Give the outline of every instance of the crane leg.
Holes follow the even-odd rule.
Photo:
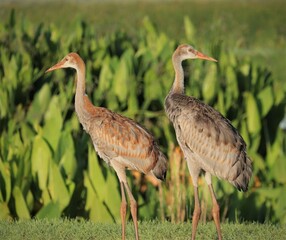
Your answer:
[[[194,195],[195,205],[193,214],[192,223],[192,240],[195,240],[196,232],[200,216],[201,212],[199,200],[198,191],[198,187],[196,186],[194,186]]]
[[[197,228],[200,217],[201,211],[199,199],[198,190],[198,180],[199,174],[201,170],[200,168],[196,167],[193,163],[189,158],[185,158],[187,162],[187,164],[190,174],[191,175],[194,188],[194,196],[195,204],[193,213],[192,224],[192,240],[195,240]]]
[[[126,216],[126,209],[127,205],[124,189],[124,183],[122,182],[120,182],[121,188],[121,196],[122,198],[120,212],[121,212],[121,216],[122,232],[122,240],[125,240],[125,228],[126,220],[125,222]]]
[[[209,185],[210,194],[211,192],[212,202],[213,206],[212,211],[213,218],[216,226],[218,237],[219,240],[223,239],[222,238],[220,224],[220,208],[217,202],[215,194],[213,188],[212,184]]]
[[[134,197],[133,196],[131,191],[126,181],[124,184],[124,185],[126,189],[130,202],[131,213],[134,224],[136,239],[137,240],[139,240],[138,226],[137,213],[137,203]]]

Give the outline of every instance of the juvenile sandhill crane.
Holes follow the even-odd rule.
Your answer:
[[[236,129],[231,124],[229,120],[224,117],[217,111],[208,105],[193,97],[184,95],[184,74],[182,65],[182,61],[188,59],[203,59],[212,61],[216,60],[201,53],[196,50],[191,46],[185,44],[178,47],[173,54],[172,59],[173,65],[175,72],[175,79],[172,87],[165,100],[165,110],[168,117],[173,124],[176,134],[177,140],[184,154],[192,180],[194,188],[194,199],[195,203],[192,222],[192,239],[195,239],[197,226],[201,214],[198,192],[198,177],[201,172],[205,172],[205,178],[209,188],[213,204],[212,213],[215,224],[217,229],[218,239],[222,239],[220,224],[219,206],[212,186],[211,175],[227,180],[239,190],[245,191],[248,189],[248,185],[252,172],[252,163],[246,153],[246,145],[243,139]]]
[[[125,168],[138,171],[146,174],[150,174],[161,180],[164,180],[167,168],[167,160],[165,156],[160,150],[152,135],[139,125],[132,120],[102,107],[95,107],[88,98],[85,92],[85,63],[77,53],[70,53],[59,62],[47,70],[47,72],[62,68],[72,68],[76,70],[77,77],[77,81],[75,99],[75,108],[78,118],[84,129],[91,137],[95,149],[101,158],[108,164],[113,167],[116,172],[120,182],[122,199],[121,204],[122,239],[125,239],[125,229],[126,207],[127,205],[124,187],[130,200],[131,213],[134,224],[136,239],[139,239],[137,217],[137,204],[135,199],[132,194],[126,178]]]

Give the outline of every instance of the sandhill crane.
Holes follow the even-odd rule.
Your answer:
[[[204,171],[206,181],[210,191],[213,205],[212,210],[213,218],[217,229],[218,239],[222,239],[220,224],[219,206],[212,186],[211,175],[227,180],[239,190],[245,191],[248,189],[248,185],[252,172],[252,163],[246,153],[246,145],[243,139],[236,129],[231,124],[229,120],[224,117],[217,111],[208,105],[193,97],[184,95],[184,74],[182,65],[182,61],[188,59],[203,59],[213,61],[217,61],[199,52],[189,45],[179,45],[173,54],[172,61],[175,72],[175,79],[172,87],[165,100],[165,110],[168,117],[173,124],[176,134],[177,140],[184,154],[192,180],[194,188],[194,199],[195,203],[192,222],[192,239],[195,239],[196,231],[201,212],[198,193],[198,178],[200,173]]]
[[[125,239],[125,229],[126,207],[127,205],[124,187],[130,200],[131,213],[134,224],[136,239],[139,239],[137,217],[137,204],[128,185],[126,177],[125,168],[136,170],[143,173],[152,175],[161,180],[164,180],[167,168],[167,159],[160,150],[152,135],[139,125],[132,120],[102,107],[95,107],[88,98],[85,92],[85,63],[77,53],[69,53],[67,56],[46,71],[47,72],[62,68],[72,68],[76,70],[77,77],[77,81],[75,99],[75,108],[78,118],[84,129],[90,135],[95,149],[101,158],[111,166],[113,167],[120,181],[121,193],[122,200],[120,209],[122,225],[122,239]]]

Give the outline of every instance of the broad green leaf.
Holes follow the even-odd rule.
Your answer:
[[[150,68],[146,73],[144,77],[144,98],[145,100],[144,105],[144,109],[148,109],[150,102],[154,100],[161,99],[161,98],[164,99],[162,93],[162,87],[160,83],[157,79],[158,76],[157,75],[154,68]]]
[[[286,207],[285,203],[286,199],[286,189],[285,185],[284,185],[279,188],[281,193],[278,199],[277,205],[276,206],[277,216],[280,221],[281,224],[286,224]],[[283,174],[284,176],[286,175],[284,174]]]
[[[69,204],[71,197],[69,193],[65,184],[65,182],[60,172],[59,168],[54,161],[50,161],[49,181],[48,186],[49,192],[54,202],[58,202],[60,207],[60,210],[63,210]]]
[[[108,210],[107,206],[102,202],[101,202],[97,196],[98,195],[94,195],[93,201],[93,205],[89,212],[89,218],[91,221],[98,222],[113,223],[114,221]]]
[[[47,85],[49,84],[44,84],[44,85],[41,89],[36,95],[33,101],[31,106],[29,108],[27,115],[27,121],[28,121],[33,124],[39,124],[40,121],[45,113],[50,101],[51,96],[50,87]]]
[[[266,116],[272,107],[274,103],[274,95],[272,90],[274,90],[269,86],[268,86],[261,91],[260,91],[257,97],[258,97],[258,102],[260,110],[261,116],[264,117]]]
[[[143,25],[147,33],[147,36],[155,37],[157,34],[157,32],[152,22],[151,22],[149,17],[144,17],[143,21]]]
[[[52,158],[50,149],[47,144],[43,139],[41,136],[37,135],[34,140],[33,144],[31,160],[32,162],[32,173],[34,177],[38,180],[38,185],[41,190],[43,190],[47,187],[47,183],[49,170],[49,162],[50,162]]]
[[[11,217],[10,208],[9,210],[8,203],[6,202],[1,202],[0,200],[0,220],[9,220]]]
[[[73,179],[75,176],[77,169],[77,162],[74,153],[73,153],[70,151],[66,151],[63,155],[60,161],[60,167],[62,167],[63,168],[65,173],[69,179]]]
[[[42,219],[46,218],[48,219],[59,218],[61,215],[61,211],[60,204],[57,202],[51,202],[49,203],[41,208],[41,209],[36,215],[36,219]]]
[[[217,104],[218,108],[217,108],[220,113],[224,116],[226,115],[226,109],[224,99],[224,94],[221,89],[218,92],[218,102]]]
[[[130,94],[128,100],[128,114],[132,116],[133,116],[138,113],[139,108],[138,105],[138,101],[136,91],[130,91]],[[133,84],[130,85],[134,86],[136,87],[131,87],[131,89],[137,89],[136,86],[135,79]]]
[[[110,67],[110,58],[105,58],[103,64],[102,62],[102,66],[99,77],[99,83],[97,88],[94,94],[95,99],[98,100],[103,98],[104,96],[102,95],[107,93],[106,92],[110,90],[113,79],[113,73]]]
[[[249,132],[253,135],[258,133],[261,129],[261,121],[259,112],[256,100],[251,92],[247,92],[244,94],[246,107],[247,120],[247,124]]]
[[[211,64],[208,68],[207,72],[208,71],[203,83],[202,90],[203,97],[206,102],[210,102],[214,98],[217,91],[218,84],[217,79],[217,69],[215,64]]]
[[[239,92],[236,74],[233,68],[233,67],[228,66],[226,69],[226,81],[227,87],[226,85],[227,91],[228,93],[226,94],[230,95],[232,100],[236,100],[238,98]]]
[[[0,185],[0,201],[3,201],[7,203],[9,202],[11,195],[11,188],[12,190],[11,181],[11,174],[8,163],[5,163],[3,162],[1,156],[0,159],[0,180],[1,178]]]
[[[186,39],[189,41],[195,41],[196,30],[192,22],[188,16],[185,16],[184,19],[184,26]]]
[[[286,164],[285,157],[283,156],[279,156],[281,157],[278,157],[270,170],[272,177],[273,180],[277,182],[285,185],[286,183],[286,173],[285,175]]]
[[[86,189],[86,195],[85,210],[88,211],[91,209],[94,203],[93,204],[94,195],[96,195],[95,189],[94,188],[91,182],[91,180],[89,176],[87,171],[85,171],[83,172],[84,182],[84,186]]]
[[[240,129],[240,133],[247,145],[249,146],[250,142],[250,138],[248,129],[247,128],[247,120],[243,120],[242,122],[241,120],[240,127],[241,125]]]
[[[58,148],[56,154],[57,162],[59,161],[59,164],[61,168],[63,168],[65,173],[69,179],[73,179],[75,176],[77,168],[77,162],[75,156],[75,154],[74,143],[70,132],[65,131],[61,134],[60,139],[58,146]]]
[[[8,112],[9,112],[8,95],[8,91],[3,90],[5,89],[0,88],[0,100],[1,98],[0,105],[0,119],[1,119],[7,116]]]
[[[30,219],[30,216],[29,211],[24,198],[20,189],[18,186],[15,186],[13,190],[13,195],[15,203],[15,207],[17,215],[20,219]]]
[[[106,190],[104,201],[108,207],[108,208],[113,216],[114,220],[115,218],[118,223],[120,220],[120,209],[121,197],[119,189],[120,189],[119,182],[119,181],[114,171],[108,171],[106,182],[105,190]]]
[[[88,176],[90,180],[90,182],[93,188],[98,195],[98,196],[102,202],[103,202],[106,191],[106,183],[104,175],[99,163],[99,160],[95,151],[91,146],[89,146],[88,151]]]
[[[129,74],[127,64],[124,58],[121,58],[120,62],[117,68],[114,76],[113,85],[114,93],[118,98],[120,102],[124,104],[126,101],[129,90]]]
[[[57,96],[55,96],[51,99],[49,107],[46,113],[45,114],[44,121],[45,119],[43,130],[43,136],[49,143],[51,145],[54,152],[56,151],[61,133],[61,129],[62,127],[63,121],[60,109],[59,108],[59,100]]]
[[[123,106],[125,106],[126,105],[127,97],[130,91],[136,91],[136,89],[130,89],[130,82],[132,81],[131,72],[130,73],[132,66],[132,58],[134,54],[133,50],[128,50],[126,51],[125,51],[120,60],[120,61],[115,70],[114,78],[113,83],[114,94],[115,94]]]
[[[92,185],[90,178],[87,173],[88,172],[84,171],[84,185],[87,190],[87,195],[86,199],[85,210],[89,212],[89,219],[95,222],[113,222],[113,218],[112,217],[107,209],[106,205],[105,205],[103,200],[98,197],[101,197],[97,193]],[[103,197],[102,195],[101,198]]]
[[[272,169],[275,164],[277,159],[281,158],[283,155],[285,158],[285,153],[282,146],[283,146],[283,141],[285,141],[285,132],[279,131],[278,132],[276,135],[275,141],[271,144],[272,143],[267,142],[267,149],[266,162],[268,167]]]

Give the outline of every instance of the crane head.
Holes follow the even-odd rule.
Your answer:
[[[217,60],[202,53],[198,51],[191,46],[186,44],[181,44],[183,45],[179,45],[174,53],[173,57],[179,57],[181,61],[188,59],[202,59],[206,60],[213,61],[217,62]]]
[[[72,68],[77,69],[77,66],[80,58],[78,54],[76,53],[70,53],[63,58],[63,59],[53,66],[46,70],[46,72],[49,72],[57,69],[64,68]]]

